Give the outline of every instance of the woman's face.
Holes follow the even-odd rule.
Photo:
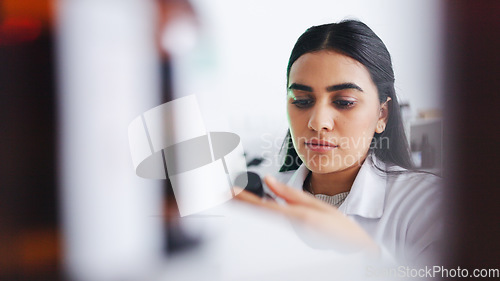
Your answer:
[[[310,171],[317,173],[328,173],[342,171],[355,166],[359,166],[365,159],[375,132],[380,133],[384,131],[388,114],[387,109],[387,103],[380,105],[376,86],[373,82],[367,69],[359,62],[349,57],[330,50],[324,50],[302,55],[293,64],[290,71],[288,88],[287,107],[289,125],[294,146],[298,154]]]

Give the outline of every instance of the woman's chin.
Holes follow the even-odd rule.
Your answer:
[[[337,167],[336,165],[328,164],[324,164],[324,165],[316,163],[305,162],[306,167],[312,172],[315,173],[322,174],[336,172],[342,170],[342,167]]]
[[[322,162],[314,161],[314,159],[310,160],[306,159],[306,161],[303,161],[305,165],[311,172],[320,174],[324,174],[344,171],[354,167],[359,167],[362,163],[361,159],[358,159],[358,161],[350,161],[345,163],[342,161],[328,161]]]

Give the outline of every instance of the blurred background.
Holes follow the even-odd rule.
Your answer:
[[[128,146],[127,126],[137,116],[153,107],[179,97],[196,94],[208,131],[227,131],[237,133],[241,138],[250,168],[263,174],[275,172],[280,164],[278,153],[287,129],[285,112],[286,64],[295,41],[309,26],[348,19],[359,19],[372,28],[383,40],[392,56],[396,78],[396,89],[400,99],[415,162],[424,169],[443,175],[447,182],[449,219],[447,243],[443,244],[444,264],[483,268],[498,266],[499,241],[497,159],[500,134],[495,125],[498,115],[499,19],[499,1],[399,1],[395,0],[363,1],[308,1],[150,0],[2,0],[0,9],[0,280],[143,280],[176,253],[199,247],[203,239],[183,227],[176,217],[175,200],[168,182],[142,179],[135,175]]]

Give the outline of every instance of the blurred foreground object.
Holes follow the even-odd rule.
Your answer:
[[[444,253],[449,255],[445,265],[459,265],[464,268],[497,268],[497,274],[500,261],[500,226],[499,222],[500,208],[498,201],[500,194],[499,181],[500,133],[498,128],[500,97],[497,91],[500,87],[499,71],[500,61],[499,48],[500,50],[500,1],[479,1],[455,0],[445,1],[446,21],[446,56],[445,67],[446,87],[444,94],[446,104],[444,134],[445,162],[443,174],[449,183],[449,199],[454,211],[450,215],[451,222],[449,230],[450,246]],[[478,102],[472,101],[479,98]]]
[[[56,175],[56,159],[55,146],[56,130],[54,73],[52,19],[51,1],[43,0],[20,1],[16,0],[2,0],[0,4],[0,280],[61,280],[60,229],[58,222]]]
[[[158,52],[155,42],[155,32],[156,6],[154,1],[134,0],[123,1],[119,0],[60,0],[58,4],[57,30],[58,34],[59,84],[58,106],[59,112],[60,193],[64,236],[64,268],[72,280],[146,280],[163,259],[162,247],[164,239],[162,212],[161,182],[141,179],[135,175],[129,153],[127,131],[128,125],[136,116],[160,102],[160,81]]]

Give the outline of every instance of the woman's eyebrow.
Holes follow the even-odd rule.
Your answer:
[[[329,86],[325,89],[329,92],[337,91],[347,89],[353,89],[363,92],[363,90],[357,85],[353,83],[344,83],[340,84]]]
[[[309,92],[313,92],[313,91],[312,87],[301,84],[293,83],[287,88],[290,90],[297,90]]]
[[[333,86],[329,86],[325,89],[329,92],[332,92],[347,89],[354,89],[363,92],[363,90],[357,85],[353,83],[340,83],[342,84],[331,85]],[[292,83],[288,88],[290,90],[297,90],[309,92],[313,92],[313,88],[309,86],[301,84],[296,83]]]

